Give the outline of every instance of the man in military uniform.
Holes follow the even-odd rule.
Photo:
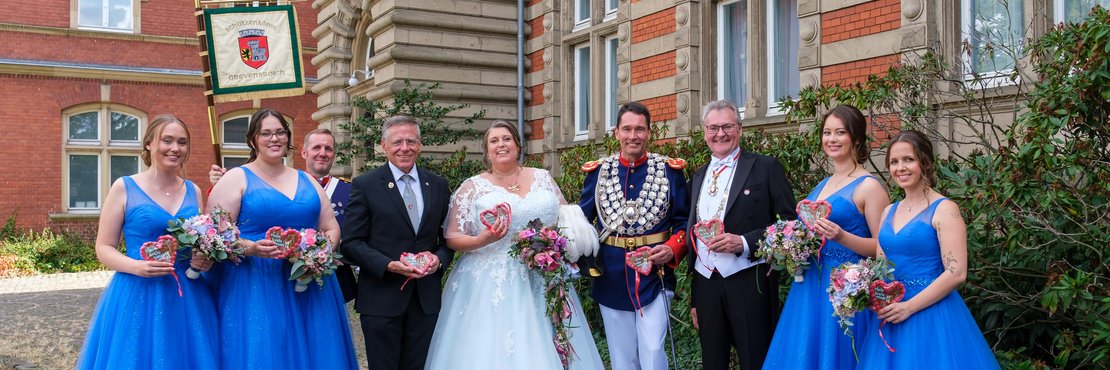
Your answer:
[[[594,277],[592,295],[600,304],[613,369],[668,369],[668,362],[665,347],[669,316],[668,307],[676,285],[673,270],[686,252],[685,231],[689,212],[686,180],[682,171],[686,166],[684,159],[668,157],[646,151],[651,139],[650,113],[643,104],[632,102],[620,107],[614,135],[620,143],[620,153],[584,164],[581,169],[587,173],[579,205],[588,219],[598,227],[601,240],[598,256],[590,273]],[[626,266],[626,254],[649,247],[652,271],[645,276]]]
[[[306,164],[305,172],[318,182],[324,189],[332,203],[332,207],[338,224],[343,226],[345,209],[350,198],[351,184],[349,180],[331,176],[330,172],[335,160],[335,139],[331,131],[327,129],[317,129],[307,133],[300,153]],[[336,275],[346,302],[354,299],[357,294],[357,289],[353,271],[349,268],[342,267],[336,270]],[[226,169],[213,165],[210,171],[210,180],[214,185],[222,176]]]

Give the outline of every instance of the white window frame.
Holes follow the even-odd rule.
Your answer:
[[[131,28],[123,28],[113,27],[108,24],[109,10],[109,0],[72,0],[71,15],[71,23],[73,28],[121,33],[140,33],[140,22],[141,4],[139,0],[130,0],[131,5],[129,17],[131,21]],[[102,22],[98,25],[81,24],[80,20],[81,2],[98,2],[102,3]]]
[[[773,116],[782,115],[786,113],[779,102],[779,98],[789,94],[776,90],[777,84],[776,78],[780,68],[785,67],[776,62],[776,47],[779,35],[777,34],[778,18],[776,12],[779,0],[766,0],[767,18],[767,46],[766,50],[770,53],[766,55],[767,65],[767,108],[768,106],[767,116]],[[799,72],[797,66],[797,50],[800,46],[799,36],[795,34],[787,37],[793,39],[793,46],[795,47],[794,58],[794,69],[791,73],[798,74]],[[798,23],[797,12],[797,2],[794,0],[794,16],[792,19],[796,28]],[[796,100],[798,98],[797,93],[793,93]]]
[[[979,73],[980,79],[976,86],[970,86],[973,88],[994,88],[1014,85],[1019,81],[1012,81],[1009,76],[1013,73],[1013,68],[1008,69]],[[973,20],[971,13],[971,2],[977,0],[960,0],[961,22],[961,33],[970,44],[974,34]],[[964,82],[972,82],[975,78],[975,73],[972,69],[972,57],[974,51],[967,53],[960,53],[963,63]],[[1025,35],[1025,30],[1026,21],[1024,5],[1021,1],[1016,0],[1012,0],[1011,3],[1022,5],[1021,19],[1015,23],[1022,27],[1022,35]],[[1017,41],[1020,49],[1022,40],[1023,41],[1020,37]],[[1020,55],[1014,62],[1015,66],[1020,60]],[[994,1],[992,0],[979,0],[982,1]],[[1015,24],[1012,19],[1010,24]]]
[[[1059,24],[1059,23],[1067,21],[1064,17],[1065,15],[1065,3],[1069,0],[1053,0],[1053,16],[1054,24]],[[1109,4],[1103,6],[1109,8],[1110,8]]]
[[[572,29],[575,31],[588,27],[591,22],[591,0],[573,0],[572,10],[573,12],[574,25]],[[582,17],[582,10],[585,10],[585,18]]]
[[[589,103],[591,92],[590,84],[592,75],[589,74],[593,58],[591,58],[590,53],[592,49],[589,41],[573,47],[573,66],[574,71],[572,80],[574,85],[573,91],[574,97],[573,113],[575,133],[575,140],[580,140],[588,137],[590,120],[590,111],[592,108]],[[587,59],[587,63],[581,63],[584,55]],[[583,78],[583,72],[586,72],[586,78]],[[584,103],[586,105],[585,109],[581,109]]]
[[[221,164],[225,164],[226,169],[225,159],[230,158],[249,158],[249,147],[246,143],[245,138],[243,143],[229,143],[227,140],[226,123],[236,119],[245,118],[247,121],[247,131],[249,132],[250,118],[254,111],[239,111],[226,114],[219,119],[219,130],[221,149]]]
[[[716,42],[717,70],[717,85],[716,94],[718,99],[723,99],[730,98],[725,96],[725,80],[724,80],[726,64],[725,57],[725,42],[724,31],[725,7],[729,5],[749,0],[731,0],[718,3],[716,11],[717,16],[716,21],[717,38]],[[741,119],[744,117],[746,102],[740,101],[734,101],[738,108],[738,114]],[[750,69],[751,62],[750,41],[751,34],[749,32],[748,36],[749,40],[745,43],[749,46],[748,56],[746,64],[746,69]],[[743,95],[747,99],[747,91]],[[750,26],[745,23],[744,27]]]
[[[618,10],[619,4],[619,0],[605,0],[605,15],[602,21],[608,21],[616,18]]]
[[[616,115],[619,109],[617,98],[617,89],[619,85],[617,78],[619,65],[616,56],[619,41],[616,35],[613,35],[604,39],[605,51],[605,102],[606,124],[606,131],[609,132],[618,125],[619,119]]]
[[[111,156],[135,157],[138,162],[137,171],[141,172],[145,167],[139,158],[142,148],[141,141],[145,133],[147,118],[145,113],[131,108],[109,103],[96,103],[72,107],[62,111],[62,211],[69,213],[98,214],[106,196],[106,191],[111,185]],[[95,206],[91,207],[70,206],[72,200],[70,191],[71,181],[71,163],[69,158],[73,155],[95,156],[97,160],[96,169],[96,195]],[[97,112],[97,139],[70,139],[70,121],[71,117],[90,112]],[[134,117],[138,120],[137,130],[137,140],[111,140],[111,113],[119,113]]]

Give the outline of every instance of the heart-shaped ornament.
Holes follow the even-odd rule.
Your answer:
[[[634,270],[638,273],[645,276],[649,274],[653,265],[649,258],[651,248],[646,246],[645,246],[626,254],[626,265]]]
[[[502,219],[506,221],[506,223],[511,222],[511,209],[509,205],[503,202],[498,204],[492,208],[485,210],[480,213],[480,219],[483,225],[488,229],[492,231],[493,226],[498,220]]]
[[[816,228],[816,220],[821,219],[827,219],[832,211],[831,205],[826,200],[813,201],[806,199],[799,202],[796,207],[796,211],[799,217],[805,225],[811,229]]]
[[[901,301],[905,293],[905,287],[901,282],[897,281],[886,283],[880,280],[875,280],[870,286],[871,309],[878,311],[887,306],[893,303]]]
[[[400,255],[400,261],[404,264],[418,270],[422,273],[426,273],[431,267],[431,262],[427,255],[423,254],[414,254],[405,252]]]
[[[163,235],[155,241],[150,241],[141,245],[140,254],[143,260],[165,262],[174,262],[178,244],[176,238],[168,235]]]
[[[280,252],[278,258],[285,258],[294,253],[301,240],[301,234],[297,230],[291,229],[283,229],[280,227],[276,226],[269,229],[266,234],[266,238],[274,242],[279,252]]]
[[[723,223],[720,219],[714,218],[715,219],[706,220],[695,224],[693,230],[695,237],[699,239],[703,243],[707,245],[709,244],[710,240],[719,235],[723,234],[724,228]]]

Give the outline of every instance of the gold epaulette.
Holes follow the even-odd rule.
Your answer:
[[[344,182],[349,183],[351,182],[351,180],[347,178],[343,177],[334,177]]]
[[[601,162],[599,161],[590,161],[585,163],[580,167],[583,172],[591,172],[595,170],[600,166]]]
[[[686,168],[688,164],[687,161],[681,158],[671,158],[666,161],[667,166],[673,169],[678,170],[682,170]]]

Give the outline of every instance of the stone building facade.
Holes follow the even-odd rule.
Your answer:
[[[523,119],[527,153],[540,155],[548,167],[556,171],[563,167],[552,152],[603,137],[614,123],[617,106],[628,101],[641,101],[651,109],[654,121],[668,125],[667,138],[683,138],[700,120],[700,106],[721,97],[739,102],[746,126],[789,131],[777,102],[807,86],[850,84],[884,72],[894,64],[916,61],[925,51],[934,51],[961,66],[953,73],[1007,74],[1015,60],[997,51],[998,46],[1019,46],[1023,39],[1038,36],[1053,23],[1081,18],[1099,0],[719,0],[522,0],[524,19],[522,30],[525,108],[518,112],[515,106],[516,1],[466,0],[316,0],[320,55],[314,60],[321,72],[319,111],[313,116],[324,125],[334,127],[353,116],[346,100],[355,95],[379,98],[391,95],[404,79],[444,83],[439,100],[470,103],[476,109],[486,108],[490,119]],[[983,87],[1006,93],[1006,83],[1000,79]],[[373,76],[345,86],[352,74],[360,77],[372,70]]]

